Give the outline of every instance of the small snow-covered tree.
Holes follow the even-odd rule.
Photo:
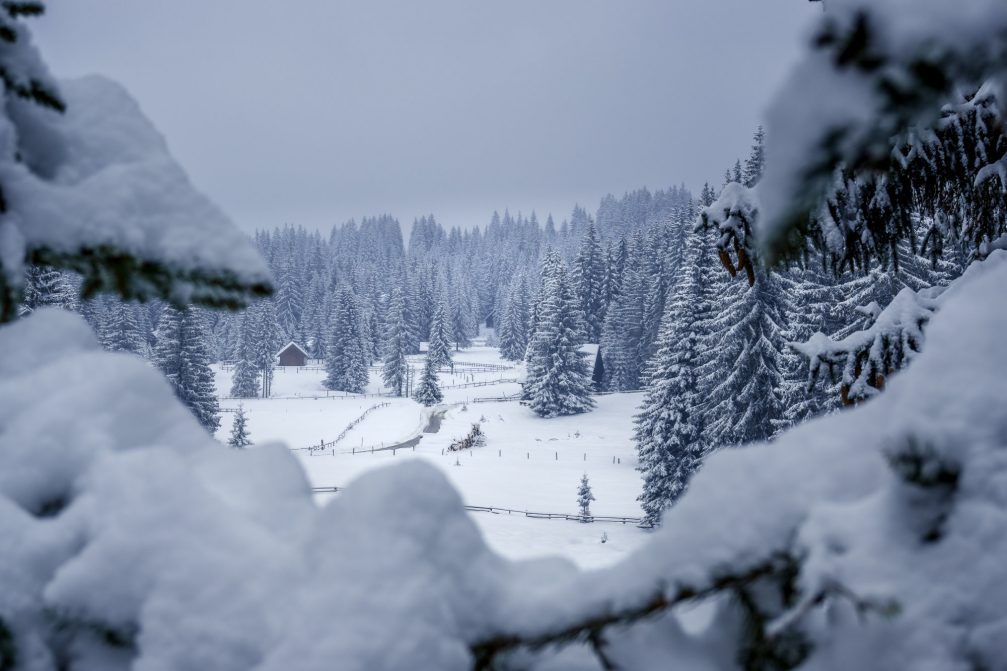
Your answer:
[[[205,329],[201,315],[194,309],[177,310],[169,305],[163,309],[157,329],[157,342],[153,355],[154,362],[168,380],[180,401],[187,407],[206,430],[211,433],[216,431],[220,422],[218,402],[216,398]]]
[[[243,406],[239,404],[233,421],[231,433],[227,444],[232,447],[238,449],[242,449],[251,444],[250,435],[247,426],[247,417]]]
[[[590,503],[596,500],[592,492],[586,472],[582,477],[578,489],[578,503],[580,519],[581,522],[588,522],[592,521],[590,509]]]
[[[419,403],[425,406],[432,406],[438,404],[443,400],[443,396],[439,387],[437,375],[438,366],[436,361],[429,353],[426,358],[425,363],[419,384],[413,394],[413,398]]]

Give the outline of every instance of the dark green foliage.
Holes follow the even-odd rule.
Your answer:
[[[0,671],[14,671],[18,663],[18,652],[14,636],[9,628],[3,618],[0,618]]]

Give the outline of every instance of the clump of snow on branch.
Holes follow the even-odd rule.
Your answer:
[[[237,230],[222,211],[196,190],[170,154],[164,140],[122,87],[104,78],[93,76],[60,82],[60,90],[68,108],[62,115],[15,99],[10,102],[16,125],[7,122],[0,129],[0,146],[7,159],[0,162],[0,181],[4,186],[10,212],[7,219],[14,221],[27,249],[46,249],[53,255],[76,255],[83,249],[114,249],[137,258],[164,264],[190,281],[180,281],[172,287],[169,297],[181,304],[215,298],[205,292],[218,291],[224,300],[241,287],[270,284],[269,270],[246,235]],[[203,288],[196,280],[206,274],[229,279],[226,286]],[[16,151],[23,160],[10,160]]]
[[[842,397],[845,404],[872,397],[884,389],[886,379],[892,374],[908,365],[922,349],[924,338],[924,329],[938,307],[944,288],[935,287],[917,291],[904,287],[883,311],[875,302],[857,309],[868,316],[869,326],[840,339],[833,339],[820,332],[814,333],[805,343],[790,343],[791,347],[809,360],[809,381],[812,386],[819,378],[823,368],[828,372],[830,381],[835,381],[837,369],[842,371]]]
[[[750,286],[754,285],[755,275],[753,263],[754,247],[753,232],[759,217],[759,202],[755,189],[736,182],[725,185],[716,201],[701,210],[699,228],[708,227],[715,229],[718,235],[717,244],[720,260],[732,277],[744,269]],[[730,255],[733,250],[737,262]]]

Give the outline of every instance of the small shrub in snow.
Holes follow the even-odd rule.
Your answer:
[[[460,451],[485,446],[486,442],[486,438],[479,423],[474,423],[469,434],[463,438],[454,441],[448,448],[449,451]]]

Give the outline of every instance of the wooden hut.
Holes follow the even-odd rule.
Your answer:
[[[308,353],[294,342],[290,342],[279,351],[277,355],[280,366],[305,366],[308,358]]]

